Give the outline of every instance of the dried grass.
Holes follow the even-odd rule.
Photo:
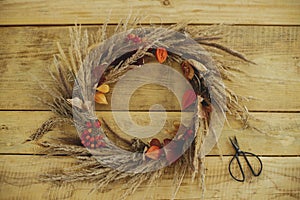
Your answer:
[[[53,98],[53,102],[47,103],[56,116],[43,123],[29,139],[35,141],[39,140],[49,131],[62,122],[67,122],[77,123],[77,120],[86,118],[86,116],[80,112],[76,112],[68,100],[72,98],[73,90],[73,84],[76,83],[80,88],[83,108],[90,109],[88,103],[91,99],[86,98],[92,94],[90,89],[96,86],[86,86],[84,82],[90,82],[91,77],[90,70],[86,73],[78,73],[80,67],[90,66],[94,64],[93,59],[104,56],[101,48],[95,50],[96,46],[107,39],[107,22],[94,34],[90,38],[87,31],[82,31],[80,25],[70,29],[71,46],[66,54],[58,43],[59,54],[54,57],[54,70],[50,68],[50,73],[53,79],[57,83],[50,93]],[[39,145],[46,148],[46,152],[50,155],[61,153],[73,156],[78,161],[77,165],[69,168],[58,171],[50,172],[41,176],[39,180],[45,182],[63,182],[70,183],[80,181],[86,181],[95,183],[95,186],[91,192],[99,190],[103,191],[108,184],[122,180],[126,180],[129,187],[120,188],[124,193],[119,199],[125,199],[136,191],[139,186],[147,181],[151,187],[163,174],[163,170],[143,173],[146,166],[139,162],[133,163],[126,163],[126,159],[130,159],[129,157],[110,155],[109,151],[98,152],[97,156],[103,157],[101,164],[95,157],[88,157],[92,154],[84,147],[79,145],[65,144],[60,144],[45,142],[40,142]],[[127,71],[133,68],[133,62],[147,54],[147,50],[152,46],[172,46],[172,44],[178,44],[182,41],[166,40],[170,31],[176,30],[181,31],[195,38],[201,44],[221,50],[244,61],[253,63],[241,54],[233,50],[213,41],[220,39],[219,33],[212,31],[213,35],[204,34],[199,36],[185,30],[186,24],[183,23],[171,26],[167,29],[158,29],[145,36],[150,41],[149,45],[138,49],[133,55],[119,63],[115,68],[111,68],[109,72],[105,74],[106,78],[106,83],[112,83],[117,81],[124,76]],[[201,158],[201,146],[207,135],[216,133],[209,133],[209,119],[204,116],[208,116],[199,99],[196,126],[198,130],[193,144],[182,157],[171,166],[174,170],[174,189],[170,198],[174,199],[188,170],[192,170],[192,180],[198,179],[201,183],[203,197],[205,189],[205,158]],[[246,125],[249,117],[248,111],[240,102],[246,99],[237,95],[229,88],[225,87],[225,94],[219,95],[222,90],[223,85],[215,84],[212,91],[221,100],[216,102],[218,107],[222,110],[222,114],[226,117],[225,110],[230,114],[237,116],[240,121]],[[129,15],[125,21],[121,21],[115,29],[115,33],[128,30],[137,26],[139,20]],[[216,66],[223,78],[232,81],[233,74],[232,71],[241,71],[217,61]],[[116,163],[116,167],[121,162],[125,163],[123,170],[118,170],[106,167],[107,163]],[[116,44],[108,48],[106,57],[113,56],[115,50],[122,48]],[[126,167],[131,168],[136,164],[136,174],[123,172]],[[171,60],[181,63],[181,58],[175,55]],[[222,105],[222,99],[225,95],[227,99],[227,105]],[[187,47],[187,52],[191,51],[191,54],[197,56],[200,52],[194,52]],[[109,132],[113,132],[104,120],[106,127]],[[129,146],[131,141],[125,141]],[[164,42],[159,39],[165,39]]]

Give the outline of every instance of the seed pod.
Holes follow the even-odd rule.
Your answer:
[[[175,121],[174,120],[173,125],[175,128],[175,129],[179,129],[180,125],[180,122],[179,121]]]
[[[203,64],[193,59],[188,59],[188,63],[194,67],[199,73],[206,73],[208,70]]]
[[[158,48],[157,47],[156,52],[155,56],[156,54],[156,59],[157,59],[159,63],[161,63],[165,62],[166,58],[167,60],[168,53],[166,49],[164,48]]]
[[[168,138],[167,138],[163,140],[164,146],[168,145],[172,140]]]
[[[181,65],[183,72],[183,73],[186,79],[187,78],[189,80],[191,80],[193,78],[194,74],[194,70],[191,64],[186,60],[182,62]]]
[[[100,86],[96,88],[96,90],[104,94],[108,93],[110,89],[110,88],[107,84],[104,84],[100,85]]]
[[[100,104],[108,104],[107,100],[104,94],[102,93],[96,93],[95,96],[95,101]]]
[[[84,105],[82,100],[77,97],[71,99],[67,99],[67,102],[71,104],[71,105],[80,109],[84,109],[83,108]]]
[[[155,138],[153,138],[150,142],[150,146],[156,146],[161,147],[161,144],[159,140]]]

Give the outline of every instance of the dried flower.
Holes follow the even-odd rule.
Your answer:
[[[110,88],[107,84],[103,84],[96,88],[97,92],[98,91],[105,94],[109,92]]]
[[[67,102],[71,104],[71,105],[81,109],[83,108],[83,104],[82,100],[77,97],[71,99],[67,99]]]
[[[151,146],[147,151],[145,154],[145,156],[151,159],[156,160],[159,158],[162,153],[159,147],[154,145],[155,146]]]
[[[106,104],[107,106],[108,103],[106,98],[104,94],[102,93],[98,93],[98,91],[95,95],[95,101],[99,104]]]
[[[107,84],[103,84],[96,88],[97,91],[95,95],[95,101],[100,104],[108,104],[107,100],[105,96],[105,94],[109,92],[110,89],[108,85]]]
[[[128,34],[126,39],[127,41],[131,41],[135,43],[137,43],[137,44],[142,42],[142,38],[139,37],[139,36],[132,33],[131,33],[129,34]]]
[[[157,59],[159,63],[161,63],[165,62],[166,58],[167,60],[168,54],[168,53],[166,49],[164,48],[160,48],[162,47],[158,48],[157,47],[156,52],[155,56],[156,54],[156,59]]]

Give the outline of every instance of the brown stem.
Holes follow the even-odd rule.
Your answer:
[[[219,44],[211,42],[207,42],[200,40],[196,40],[198,43],[204,45],[213,47],[221,50],[235,57],[237,57],[247,62],[254,64],[256,64],[256,63],[247,59],[246,57],[239,53],[231,49]]]

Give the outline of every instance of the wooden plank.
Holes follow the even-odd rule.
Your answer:
[[[118,23],[121,18],[125,18],[132,10],[135,15],[146,15],[142,21],[144,23],[175,23],[184,20],[194,23],[218,23],[241,24],[267,24],[300,25],[300,5],[299,1],[293,0],[280,1],[276,0],[265,1],[261,0],[257,1],[228,1],[218,0],[214,1],[204,0],[194,0],[190,1],[184,0],[168,0],[146,1],[134,1],[108,0],[99,2],[74,0],[68,0],[63,2],[49,1],[37,1],[31,0],[26,2],[19,0],[5,0],[0,3],[1,12],[0,17],[0,24],[5,25],[52,24],[72,24],[76,22],[82,24],[93,24],[105,22],[109,12],[112,10],[110,23]]]
[[[229,119],[230,126],[225,124],[223,131],[219,140],[219,145],[223,154],[228,155],[232,155],[234,151],[229,142],[227,137],[237,135],[242,150],[253,152],[259,155],[275,155],[288,156],[299,155],[300,149],[300,113],[252,113],[257,120],[252,124],[264,133],[257,132],[250,129],[242,130],[240,125],[231,116]],[[1,123],[0,138],[0,154],[29,154],[44,153],[41,148],[33,143],[23,143],[33,132],[37,128],[47,119],[52,115],[50,112],[39,111],[33,112],[10,112],[2,111],[0,118]],[[65,132],[54,130],[47,134],[44,139],[46,141],[54,141],[58,139],[71,138],[76,138],[77,132],[73,129],[63,129],[67,131]],[[165,125],[160,132],[154,137],[163,138],[170,137],[164,130],[171,130],[173,121],[180,121],[180,113],[172,112],[168,112]],[[131,136],[121,131],[110,112],[97,112],[98,116],[103,118],[109,123],[110,127],[125,138],[130,139]],[[134,122],[142,126],[149,124],[150,120],[149,116],[147,112],[132,112],[131,115]],[[219,150],[215,147],[209,155],[219,155]],[[159,117],[163,113],[151,113],[155,116]],[[124,121],[120,121],[117,123],[124,123]],[[146,143],[149,139],[145,139]]]
[[[232,61],[232,57],[224,54],[224,58],[229,60],[227,64],[234,66],[246,73],[244,74],[235,73],[236,77],[236,82],[224,82],[240,94],[254,97],[257,99],[246,103],[249,109],[255,111],[300,111],[300,89],[299,85],[300,77],[299,66],[300,62],[299,58],[300,48],[300,27],[260,26],[222,26],[217,30],[226,35],[220,42],[245,54],[258,65],[251,65]],[[33,97],[36,96],[42,97],[49,102],[51,98],[38,85],[37,79],[46,84],[52,87],[53,83],[45,70],[48,66],[52,64],[52,54],[57,53],[56,42],[59,41],[65,50],[69,44],[68,31],[68,27],[15,27],[3,28],[2,26],[0,33],[0,109],[9,110],[47,110],[48,108]],[[163,104],[167,110],[180,110],[179,106],[176,102],[177,100],[174,95],[164,88],[158,86],[153,85],[149,86],[145,86],[136,92],[132,102],[131,109],[136,110],[148,110],[151,105],[158,103]],[[209,28],[208,26],[190,26],[193,28],[201,30]],[[110,106],[102,106],[98,109],[105,110],[110,110]],[[96,30],[97,26],[87,27],[90,31]],[[109,29],[115,28],[110,25]]]
[[[117,199],[123,192],[119,190],[125,185],[121,183],[112,184],[107,191],[88,193],[94,187],[94,183],[90,183],[82,182],[69,185],[65,184],[51,185],[47,183],[39,183],[37,180],[41,174],[55,170],[65,169],[75,164],[74,159],[66,157],[51,157],[47,158],[39,156],[0,156],[1,169],[0,173],[1,181],[0,185],[1,199],[25,199],[82,199],[87,197],[89,199]],[[258,177],[251,177],[250,172],[246,171],[246,182],[242,183],[234,181],[228,174],[227,167],[230,157],[225,157],[223,162],[217,157],[206,157],[206,168],[207,168],[205,181],[206,185],[205,199],[300,199],[300,157],[294,157],[283,158],[277,157],[263,157],[262,159],[264,166],[262,174]],[[147,184],[143,184],[130,199],[169,199],[172,191],[172,174],[168,172],[164,174],[163,179],[148,190]],[[198,188],[197,182],[191,183],[189,176],[184,179],[181,187],[175,199],[201,199],[201,189]],[[147,194],[153,195],[150,197],[146,198]]]

